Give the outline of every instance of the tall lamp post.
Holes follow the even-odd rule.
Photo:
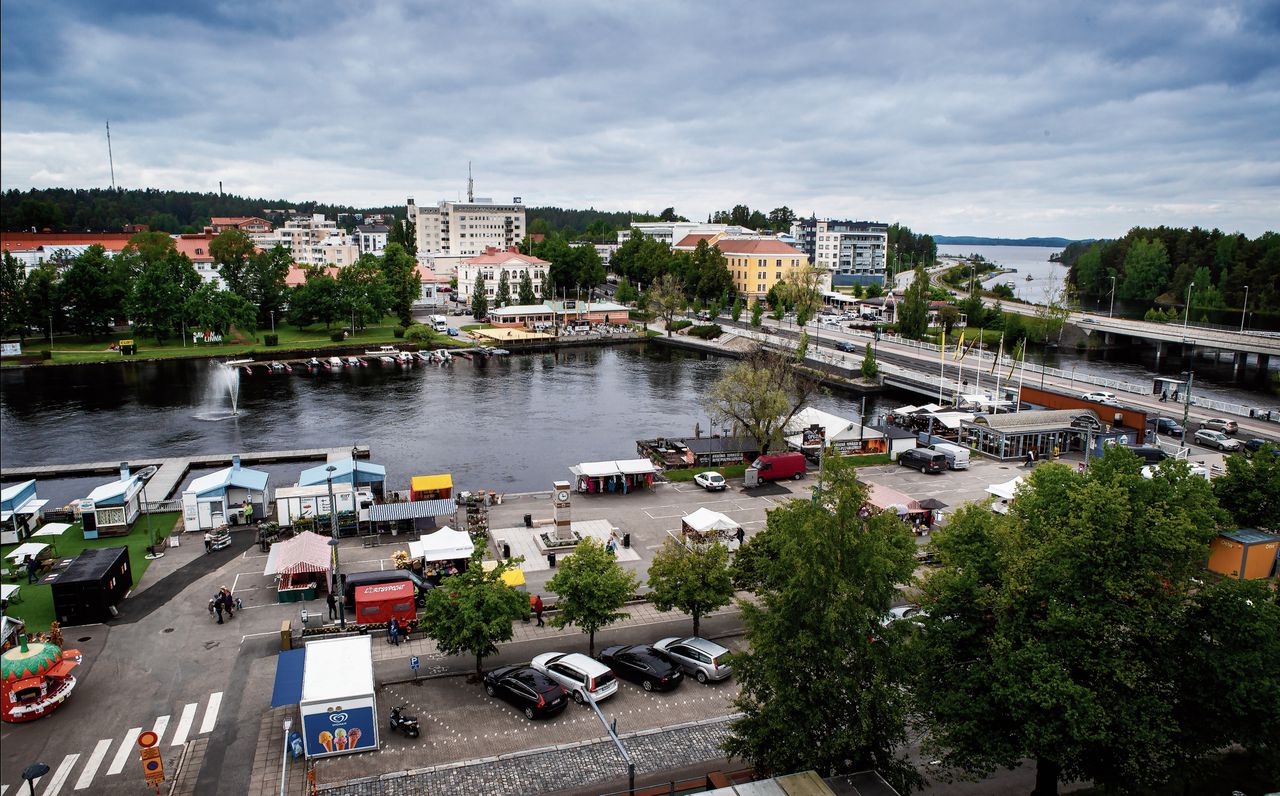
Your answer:
[[[1244,305],[1242,308],[1242,314],[1241,319],[1240,332],[1244,332],[1246,315],[1249,285],[1244,285]]]
[[[285,796],[287,766],[289,745],[289,735],[292,725],[292,718],[285,718],[283,721],[284,743],[282,754],[280,789],[280,796]]]
[[[1190,282],[1188,286],[1186,308],[1184,318],[1184,329],[1187,327],[1189,319],[1189,313],[1191,302],[1192,289],[1196,286],[1194,282]]]
[[[334,569],[332,579],[331,592],[340,590],[341,577],[340,572],[339,544],[336,502],[333,489],[333,474],[337,467],[331,464],[326,467],[328,493],[330,500],[330,524],[331,538],[329,543],[332,548]],[[339,610],[340,626],[345,629],[345,594],[338,600]]]
[[[1109,313],[1108,318],[1113,318],[1116,286],[1116,276],[1111,274],[1110,278],[1112,282],[1111,297]]]
[[[163,556],[163,553],[159,554],[154,553],[156,541],[154,535],[150,517],[150,512],[147,506],[148,502],[145,487],[145,479],[141,481],[141,493],[142,501],[140,509],[146,516],[148,535],[150,547],[145,557],[150,561]],[[128,462],[121,462],[121,468],[124,469],[128,467]]]

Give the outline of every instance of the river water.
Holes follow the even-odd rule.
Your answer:
[[[412,475],[451,471],[457,488],[513,492],[548,489],[553,480],[569,478],[568,467],[582,461],[635,458],[635,440],[657,436],[692,436],[697,424],[705,435],[712,426],[700,398],[731,361],[637,344],[493,358],[485,362],[458,359],[450,366],[368,367],[314,375],[264,375],[261,368],[240,380],[238,419],[212,421],[199,418],[225,414],[229,408],[225,382],[215,363],[199,360],[15,369],[0,371],[0,464],[12,466],[263,450],[370,445],[373,461],[387,466],[390,489],[405,489]],[[110,478],[98,477],[41,480],[39,495],[61,506]],[[851,397],[823,394],[811,402],[817,408],[855,419],[860,407]],[[294,483],[300,470],[319,462],[264,465],[274,486]],[[885,396],[883,412],[907,401]],[[868,416],[878,410],[875,399],[868,398]]]
[[[957,244],[938,245],[938,255],[964,257],[976,254],[1004,268],[1016,268],[1017,272],[987,278],[983,284],[989,289],[1002,282],[1012,282],[1015,296],[1020,300],[1037,303],[1043,303],[1060,293],[1067,275],[1067,268],[1059,263],[1049,261],[1050,255],[1058,253],[1061,249],[1046,247],[1020,246],[969,246]]]

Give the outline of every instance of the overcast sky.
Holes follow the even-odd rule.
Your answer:
[[[934,234],[1116,236],[1135,225],[1198,225],[1258,235],[1280,219],[1280,2],[1058,3],[881,3],[451,2],[99,2],[3,0],[0,177],[4,188],[110,185],[103,123],[110,119],[118,185],[217,191],[260,197],[323,200],[365,206],[432,202],[465,194],[467,162],[472,160],[478,195],[542,205],[656,212],[669,205],[695,220],[740,202],[766,211],[784,203],[803,215],[897,221]]]

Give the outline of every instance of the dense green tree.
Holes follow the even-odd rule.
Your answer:
[[[247,272],[247,299],[256,306],[257,328],[268,328],[274,317],[282,317],[288,296],[288,287],[286,281],[293,261],[288,251],[278,244],[270,249],[256,252],[250,257]]]
[[[1280,530],[1280,457],[1274,447],[1266,446],[1249,458],[1239,454],[1226,457],[1226,473],[1214,479],[1212,483],[1220,504],[1230,513],[1235,524],[1240,527],[1273,529]]]
[[[425,633],[435,641],[441,652],[447,655],[474,655],[476,678],[483,676],[483,660],[498,651],[498,643],[510,641],[513,635],[513,621],[529,617],[530,607],[528,597],[502,581],[503,572],[519,566],[523,558],[499,561],[494,569],[486,572],[483,566],[484,551],[478,548],[472,555],[467,567],[457,574],[445,577],[437,588],[428,591],[421,621]]]
[[[391,306],[392,297],[383,272],[380,258],[371,254],[364,254],[353,264],[339,269],[336,279],[339,291],[338,302],[338,318],[352,318],[357,329],[363,329],[372,324],[380,322],[387,314]]]
[[[687,222],[688,219],[676,213],[673,207],[666,207],[658,216],[658,220],[673,222]]]
[[[674,256],[668,244],[644,235],[634,230],[631,237],[616,250],[611,257],[611,269],[643,289],[653,285],[659,277],[672,271],[674,267]]]
[[[817,383],[792,367],[793,357],[774,351],[758,350],[727,369],[704,396],[703,405],[715,424],[732,425],[756,441],[762,454],[777,448],[783,443],[783,434],[787,424],[808,401],[817,387]]]
[[[905,292],[903,300],[898,307],[897,322],[899,334],[906,338],[918,340],[923,338],[928,326],[928,298],[929,278],[923,266],[917,268],[912,282]]]
[[[333,322],[347,314],[341,302],[342,292],[337,280],[322,268],[314,267],[307,271],[305,283],[292,289],[289,295],[289,304],[288,315],[289,323],[300,329],[315,322],[324,323],[326,330],[330,328]]]
[[[928,613],[920,640],[918,703],[930,732],[929,744],[947,765],[981,776],[1029,757],[1037,761],[1036,795],[1055,794],[1059,780],[1091,780],[1103,788],[1147,789],[1169,777],[1180,747],[1170,696],[1178,681],[1175,634],[1221,513],[1207,481],[1191,475],[1185,463],[1169,463],[1152,479],[1143,479],[1139,458],[1117,445],[1080,474],[1065,465],[1045,464],[1032,473],[1004,518],[976,505],[961,509],[933,540],[942,567],[924,582],[922,602]]]
[[[1154,299],[1167,285],[1170,266],[1167,250],[1162,240],[1141,239],[1133,242],[1130,246],[1124,260],[1123,275],[1117,290],[1118,297],[1123,300],[1146,301]]]
[[[700,635],[700,619],[706,614],[730,604],[734,596],[734,588],[729,568],[729,552],[726,546],[718,542],[710,544],[682,544],[673,538],[668,538],[661,549],[655,554],[648,571],[648,581],[652,590],[649,598],[660,611],[680,610],[691,615],[693,623],[692,631],[695,636]]]
[[[708,245],[703,239],[697,245],[693,253],[679,252],[673,258],[673,268],[682,281],[687,296],[692,299],[700,299],[705,302],[718,299],[734,291],[733,279],[728,267],[728,261],[718,247]]]
[[[187,256],[177,251],[169,238],[169,247],[162,251],[146,240],[138,250],[141,258],[141,269],[130,286],[130,294],[126,302],[126,309],[130,320],[140,334],[153,336],[158,343],[181,334],[188,300],[202,284],[202,280]]]
[[[255,252],[255,245],[246,233],[238,229],[227,229],[217,234],[209,243],[209,252],[228,290],[247,298],[251,297],[249,270],[249,263]]]
[[[518,303],[521,305],[532,305],[538,302],[534,291],[532,278],[528,269],[522,271],[518,289]]]
[[[55,264],[47,261],[30,272],[25,278],[22,289],[23,305],[26,314],[25,325],[30,328],[41,330],[41,336],[49,335],[54,330],[62,330],[67,325],[62,298],[61,277]]]
[[[860,369],[861,374],[864,379],[873,379],[879,374],[879,370],[874,351],[871,343],[867,343],[865,348],[864,355]]]
[[[620,610],[635,593],[639,584],[635,574],[621,567],[614,556],[592,538],[586,537],[576,545],[572,553],[559,566],[557,572],[547,584],[547,590],[557,595],[556,610],[548,620],[552,627],[563,628],[572,625],[588,635],[589,655],[594,656],[595,633],[628,615]]]
[[[228,290],[222,290],[212,283],[204,282],[186,300],[183,313],[188,329],[196,331],[209,330],[226,338],[233,327],[250,336],[256,331],[257,307],[246,298]]]
[[[773,209],[768,215],[768,219],[769,227],[775,231],[780,232],[789,232],[793,223],[797,220],[795,213],[787,205]]]
[[[831,775],[873,769],[904,794],[924,784],[905,756],[907,708],[905,637],[909,631],[901,622],[884,628],[881,623],[897,596],[897,585],[910,581],[916,544],[904,523],[891,513],[865,511],[867,494],[852,463],[833,456],[825,461],[821,499],[790,501],[770,510],[765,529],[745,547],[762,547],[766,554],[754,557],[754,600],[739,602],[750,651],[734,655],[734,674],[741,690],[734,703],[743,716],[733,721],[724,749],[759,771],[785,772],[812,769]]]
[[[25,340],[27,316],[24,291],[26,280],[25,270],[22,264],[6,250],[2,255],[3,261],[0,265],[0,335],[18,334]]]
[[[496,290],[494,307],[499,308],[511,305],[511,293],[508,273],[504,268],[500,273]]]
[[[797,363],[803,364],[807,355],[808,348],[810,344],[810,339],[807,331],[802,331],[798,340],[794,354],[794,358]]]
[[[1109,293],[1112,286],[1110,275],[1103,266],[1101,245],[1095,243],[1076,260],[1075,269],[1075,284],[1079,292],[1086,295],[1104,295]]]
[[[421,282],[417,273],[417,264],[413,255],[407,251],[403,245],[398,243],[388,243],[383,252],[380,264],[389,295],[389,307],[401,325],[407,327],[412,323],[412,306],[421,293]]]
[[[762,324],[762,320],[764,312],[764,306],[758,298],[754,300],[751,309],[751,314],[750,323],[752,327],[759,328]]]
[[[638,298],[638,293],[635,288],[627,278],[623,277],[619,283],[615,295],[615,299],[620,303],[626,305],[636,301]]]
[[[666,274],[659,279],[649,293],[649,306],[656,315],[664,320],[668,338],[671,336],[671,325],[676,314],[680,313],[686,306],[686,300],[684,290],[679,278],[672,274]]]
[[[471,303],[471,314],[474,319],[481,320],[487,316],[489,308],[487,294],[487,288],[483,274],[477,274],[476,282],[473,287]]]
[[[736,323],[740,321],[744,308],[743,302],[741,297],[735,295],[730,310],[730,318]]]
[[[388,245],[394,244],[398,246],[412,258],[416,258],[418,248],[416,238],[416,227],[406,218],[394,219],[390,227],[388,237]]]
[[[109,332],[114,321],[123,311],[124,292],[113,276],[110,260],[103,247],[95,244],[73,259],[62,275],[61,301],[67,310],[69,330],[95,339]]]

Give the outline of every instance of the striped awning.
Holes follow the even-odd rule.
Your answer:
[[[267,575],[290,575],[326,572],[330,571],[331,553],[328,538],[309,531],[304,531],[293,538],[273,545],[268,560]]]
[[[374,522],[386,522],[453,515],[456,510],[456,502],[452,499],[438,499],[432,500],[377,504],[370,507],[370,520]]]

